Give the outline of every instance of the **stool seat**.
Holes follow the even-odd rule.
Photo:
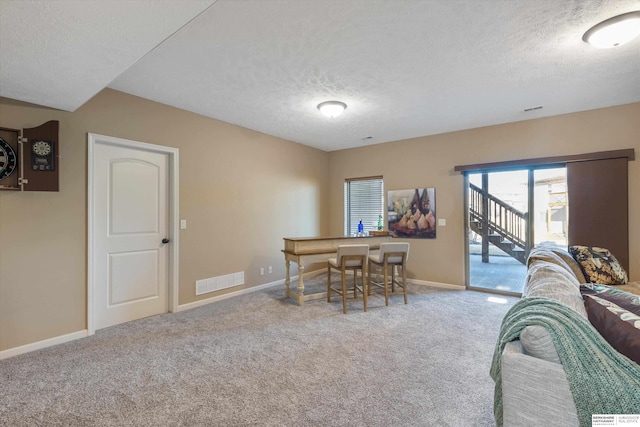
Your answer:
[[[389,291],[388,286],[390,284],[394,293],[396,284],[403,289],[404,299],[404,303],[407,304],[406,265],[409,252],[409,243],[400,242],[398,243],[381,243],[380,248],[379,255],[371,255],[368,260],[368,292],[371,293],[371,285],[377,286],[384,289],[385,297],[385,305],[388,306],[389,298]],[[377,281],[372,279],[373,265],[382,270],[383,277],[383,281]],[[401,268],[401,282],[395,278],[395,267]],[[389,268],[391,268],[391,275],[390,282],[388,275]]]
[[[343,304],[343,314],[347,312],[346,303],[347,292],[346,281],[346,271],[350,270],[354,272],[354,286],[353,291],[354,299],[356,298],[358,289],[357,282],[357,273],[360,269],[362,280],[362,289],[364,305],[364,311],[367,311],[367,290],[365,276],[365,272],[369,251],[369,246],[365,244],[360,244],[356,245],[339,245],[337,253],[337,257],[328,260],[327,287],[327,301],[331,303],[331,297],[332,291],[342,296]],[[332,268],[341,271],[341,288],[335,288],[331,286],[331,274]]]

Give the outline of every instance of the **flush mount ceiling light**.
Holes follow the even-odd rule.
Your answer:
[[[317,107],[324,116],[332,118],[336,117],[342,114],[347,107],[345,103],[338,101],[326,101],[326,102],[319,103]]]
[[[635,11],[622,14],[603,21],[589,29],[582,37],[584,41],[598,48],[611,48],[620,46],[630,41],[640,34],[640,11]]]

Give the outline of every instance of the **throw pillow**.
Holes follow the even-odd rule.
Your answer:
[[[640,315],[640,295],[624,291],[619,288],[595,283],[588,283],[580,286],[580,292],[582,296],[595,296],[611,302],[635,314]]]
[[[610,251],[604,248],[582,246],[577,245],[569,247],[569,251],[574,258],[580,265],[583,271],[585,277],[589,282],[610,285],[622,285],[626,284],[628,280],[626,272],[615,257]]]
[[[594,285],[582,285],[581,290],[589,320],[607,342],[620,353],[637,363],[640,364],[640,296],[631,294],[602,285],[596,284]]]

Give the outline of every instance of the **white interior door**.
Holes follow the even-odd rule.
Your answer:
[[[92,250],[93,300],[93,311],[95,330],[168,311],[169,244],[162,241],[169,238],[169,154],[138,147],[96,141],[93,150],[93,246]]]

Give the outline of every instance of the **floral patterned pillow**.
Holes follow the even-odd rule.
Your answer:
[[[622,285],[626,284],[628,280],[627,273],[615,257],[610,251],[604,248],[582,246],[577,245],[569,247],[569,251],[574,258],[580,265],[587,280],[592,283],[598,283],[608,285]]]

